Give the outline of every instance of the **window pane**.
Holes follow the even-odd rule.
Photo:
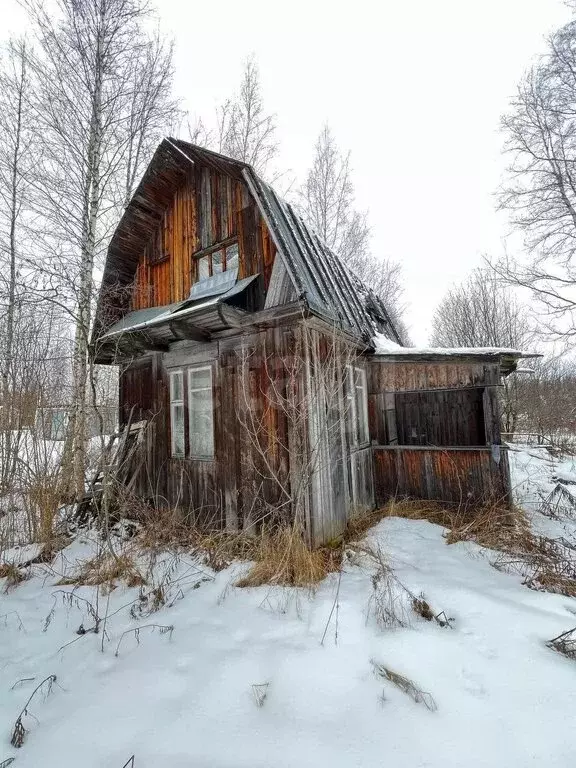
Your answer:
[[[352,446],[356,445],[358,441],[355,393],[353,370],[351,366],[346,366],[345,383],[345,388],[346,428],[349,442]]]
[[[212,271],[213,275],[223,272],[223,251],[217,251],[212,254]]]
[[[191,391],[190,396],[190,447],[192,456],[209,457],[213,456],[213,421],[212,398],[211,390],[203,390]]]
[[[171,405],[171,424],[172,446],[172,456],[183,457],[185,454],[184,415],[184,408],[183,404]]]
[[[171,373],[170,377],[171,391],[170,395],[171,401],[183,401],[183,373],[181,372]]]
[[[355,368],[354,375],[356,386],[356,408],[358,424],[358,440],[360,444],[368,442],[369,437],[367,419],[367,397],[365,375],[363,369]]]
[[[189,385],[191,390],[202,389],[211,389],[211,370],[207,368],[202,369],[190,369],[189,374]]]
[[[199,369],[190,369],[188,373],[189,377],[189,417],[190,439],[190,453],[191,457],[211,458],[214,454],[213,433],[213,407],[212,384],[212,373],[210,368],[201,368]]]
[[[202,280],[210,276],[210,272],[209,265],[210,256],[204,256],[198,260],[198,281]]]
[[[238,267],[239,261],[239,251],[238,244],[236,243],[229,246],[226,250],[226,269],[227,271]]]

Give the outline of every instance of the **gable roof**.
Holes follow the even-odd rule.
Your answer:
[[[118,286],[127,286],[133,279],[137,264],[144,247],[162,220],[163,214],[172,201],[175,189],[184,181],[192,163],[198,163],[245,182],[254,198],[296,291],[297,296],[313,311],[357,335],[369,346],[376,332],[383,332],[391,339],[401,343],[399,336],[380,297],[360,280],[305,222],[290,204],[281,199],[269,185],[259,178],[251,166],[181,140],[168,138],[161,141],[109,244],[96,320],[97,336],[102,332],[102,298],[106,290]]]

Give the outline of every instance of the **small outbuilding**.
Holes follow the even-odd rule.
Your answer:
[[[396,495],[436,499],[472,507],[493,498],[505,504],[511,497],[507,453],[501,442],[498,392],[502,378],[514,370],[522,352],[496,349],[418,350],[404,347],[381,299],[358,279],[288,204],[247,165],[177,139],[165,139],[159,146],[109,245],[92,344],[96,362],[120,365],[120,423],[145,422],[144,457],[133,490],[155,505],[179,508],[190,521],[236,530],[254,527],[262,521],[298,521],[313,545],[340,535],[351,514],[370,509]]]

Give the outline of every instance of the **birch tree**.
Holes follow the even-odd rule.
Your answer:
[[[312,165],[298,195],[298,209],[313,229],[335,253],[339,255],[355,273],[381,297],[401,336],[406,341],[407,331],[402,318],[405,309],[400,265],[392,260],[375,256],[370,249],[370,230],[366,213],[356,209],[350,162],[350,153],[342,154],[328,125],[324,125],[316,142]]]
[[[18,283],[23,232],[21,226],[27,203],[27,195],[30,182],[32,139],[30,113],[30,80],[27,65],[26,44],[24,40],[11,40],[4,51],[0,71],[0,264],[2,268],[0,310],[2,316],[1,371],[1,396],[2,408],[0,420],[4,440],[3,445],[2,480],[4,485],[13,469],[18,447],[13,444],[15,389],[16,385],[15,374],[17,351],[16,326],[18,306],[20,300]]]
[[[39,181],[36,190],[36,209],[43,226],[36,231],[44,287],[51,299],[69,310],[75,329],[73,360],[74,397],[70,439],[75,497],[84,493],[89,346],[94,294],[94,279],[101,266],[107,240],[149,156],[150,148],[169,124],[176,108],[171,98],[172,48],[164,45],[158,35],[151,36],[145,31],[150,15],[146,0],[57,0],[55,15],[47,10],[42,0],[24,0],[38,43],[38,52],[30,60],[36,82],[35,115],[41,140],[38,165]]]

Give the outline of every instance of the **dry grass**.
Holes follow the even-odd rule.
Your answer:
[[[307,545],[300,531],[294,527],[280,527],[272,531],[264,531],[254,539],[253,548],[250,559],[256,560],[249,572],[235,584],[239,587],[252,587],[267,584],[307,587],[312,586],[325,578],[328,573],[339,570],[341,563],[341,552],[332,548],[322,548],[311,550]]]
[[[376,675],[390,682],[407,695],[416,703],[424,704],[429,711],[437,711],[437,705],[431,694],[422,690],[419,686],[409,679],[392,670],[384,665],[372,660],[372,664]]]
[[[61,492],[58,475],[45,474],[34,478],[27,489],[25,496],[28,516],[34,521],[34,540],[43,543],[49,543],[54,537],[54,526],[57,513],[61,503]]]
[[[341,540],[333,545],[312,550],[308,547],[300,527],[286,525],[264,526],[256,533],[224,531],[220,527],[220,519],[205,521],[203,525],[195,525],[175,510],[148,510],[149,516],[142,520],[145,527],[137,541],[145,548],[159,551],[174,548],[192,549],[200,554],[205,564],[216,571],[222,570],[235,561],[254,561],[248,573],[237,582],[236,586],[243,587],[259,586],[263,584],[309,587],[324,579],[328,573],[336,571],[340,568],[342,556]]]
[[[498,569],[517,572],[524,576],[524,584],[532,589],[557,593],[576,598],[576,542],[570,542],[563,539],[552,539],[534,534],[525,513],[517,507],[509,507],[494,503],[463,510],[456,506],[443,505],[436,502],[413,500],[393,500],[381,510],[372,514],[370,519],[380,519],[387,516],[396,516],[411,519],[424,519],[448,528],[445,541],[449,544],[464,541],[471,541],[499,553],[492,563]]]
[[[76,576],[62,580],[59,584],[64,585],[78,584],[91,586],[106,585],[113,587],[116,582],[124,581],[128,587],[143,586],[146,582],[143,576],[135,565],[133,560],[127,553],[114,556],[108,553],[103,553],[85,562]]]
[[[0,563],[0,578],[6,578],[5,588],[5,592],[7,592],[12,588],[23,582],[27,577],[19,567],[11,563]]]
[[[311,586],[322,580],[328,573],[340,570],[343,549],[363,539],[368,530],[384,518],[394,516],[412,519],[423,519],[448,529],[445,535],[448,544],[463,541],[472,541],[501,553],[494,563],[496,567],[509,568],[517,561],[522,566],[528,587],[572,595],[576,593],[572,553],[561,552],[562,548],[534,535],[523,512],[517,508],[509,508],[499,503],[488,504],[475,508],[424,500],[394,499],[383,507],[370,512],[353,515],[343,535],[326,546],[310,551],[300,530],[290,526],[264,527],[256,534],[243,532],[233,533],[222,531],[220,517],[198,524],[193,515],[188,519],[174,509],[154,509],[137,499],[127,499],[125,513],[143,523],[143,529],[136,541],[143,547],[157,552],[168,549],[191,549],[201,554],[206,565],[216,571],[228,567],[233,561],[250,560],[255,562],[249,572],[238,582],[238,586],[258,586],[264,584],[299,586]],[[102,583],[127,576],[130,583],[137,584],[142,577],[120,558],[120,563],[100,564],[84,570],[78,579],[89,579],[88,583]],[[416,603],[410,609],[426,618],[424,607]],[[379,592],[387,592],[386,579],[382,578]]]

